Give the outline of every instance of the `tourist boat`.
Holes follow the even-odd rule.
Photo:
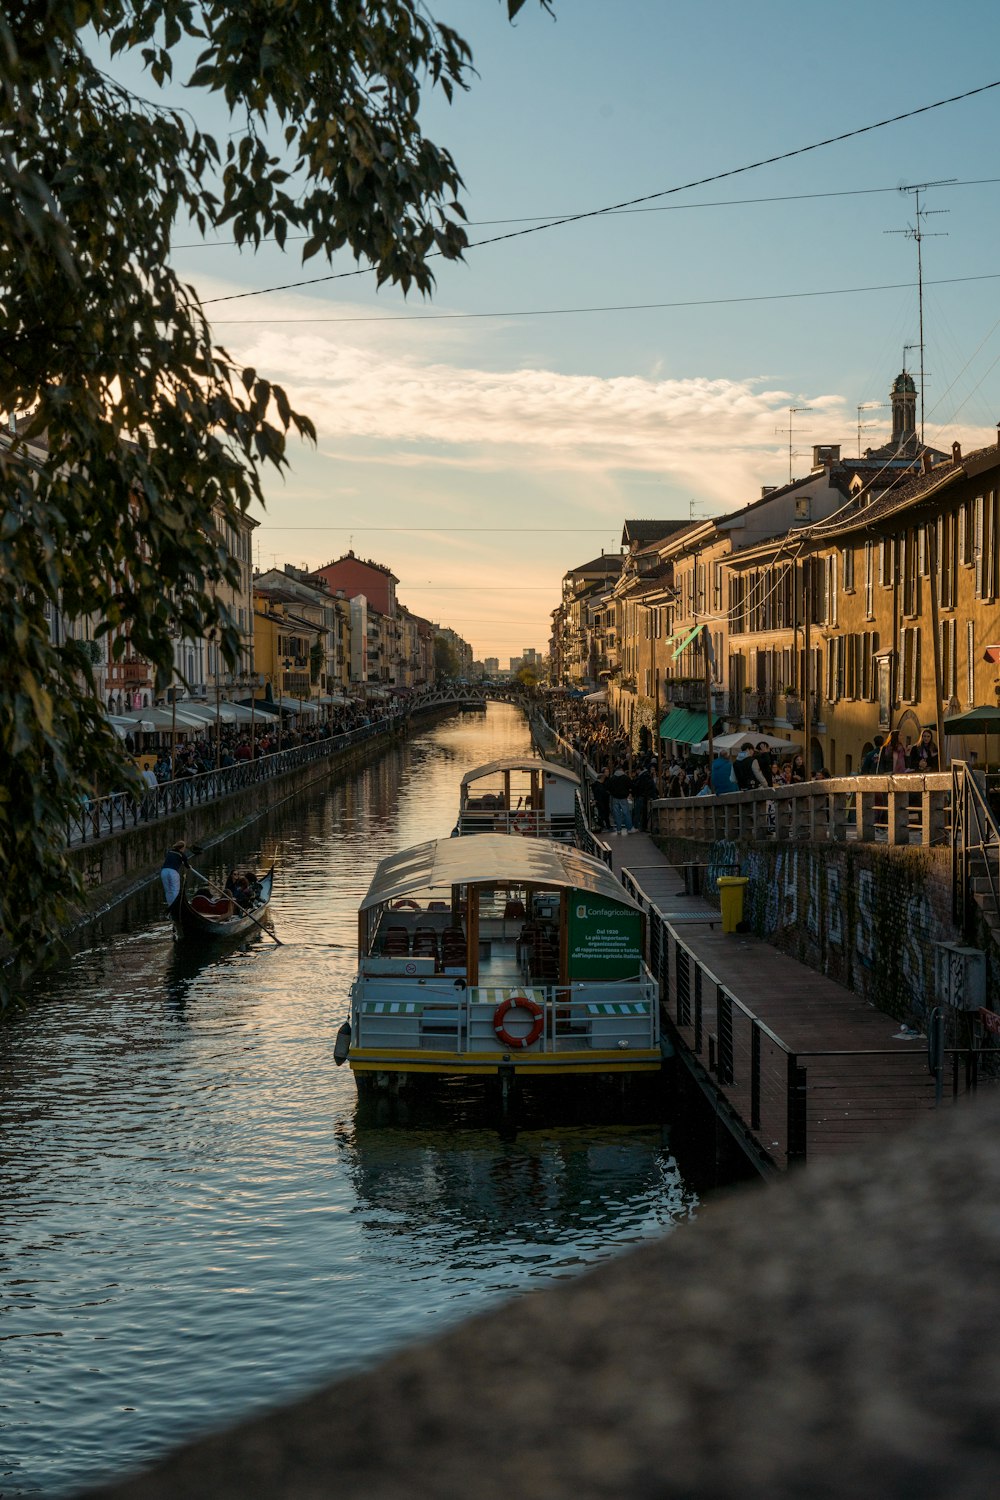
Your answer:
[[[455,832],[459,835],[493,832],[539,836],[574,843],[583,820],[582,808],[578,814],[579,776],[561,766],[532,756],[515,756],[492,761],[469,771],[462,777],[459,814]]]
[[[261,925],[271,899],[274,871],[273,865],[257,882],[257,888],[250,905],[243,907],[230,895],[201,886],[192,892],[189,888],[190,873],[183,870],[180,892],[168,911],[180,935],[212,940],[238,939],[258,929]]]
[[[553,840],[485,833],[477,837],[433,840],[386,858],[379,865],[359,913],[359,965],[350,996],[350,1014],[337,1037],[335,1060],[350,1062],[361,1095],[395,1093],[420,1079],[473,1076],[501,1081],[504,1094],[516,1079],[546,1080],[657,1074],[662,1066],[657,986],[643,959],[645,915],[602,861]]]

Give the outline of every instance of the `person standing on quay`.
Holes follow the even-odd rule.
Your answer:
[[[610,797],[608,786],[609,772],[605,765],[591,784],[591,794],[594,807],[597,830],[602,831],[610,830],[611,826],[610,811],[611,813]]]
[[[615,826],[614,834],[626,835],[632,831],[632,817],[628,799],[632,789],[632,782],[623,762],[619,761],[607,784],[607,788],[611,799],[611,811]]]

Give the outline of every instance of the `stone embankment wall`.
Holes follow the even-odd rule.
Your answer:
[[[165,850],[182,837],[189,844],[210,844],[245,827],[288,800],[321,787],[380,757],[390,745],[406,735],[404,728],[365,740],[307,763],[273,779],[259,782],[238,792],[211,801],[197,802],[172,816],[145,823],[68,852],[68,858],[80,870],[88,896],[87,911],[80,914],[82,923],[102,912],[155,875],[160,868]]]
[[[934,1003],[934,943],[961,940],[952,920],[950,852],[946,849],[862,844],[747,843],[726,840],[708,846],[678,839],[657,840],[674,862],[708,863],[709,894],[718,875],[738,874],[748,876],[743,915],[753,933],[854,991],[878,1009],[904,1022],[922,1025]]]

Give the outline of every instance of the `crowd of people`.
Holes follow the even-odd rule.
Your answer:
[[[181,741],[173,750],[163,743],[158,750],[144,752],[143,780],[150,789],[175,781],[189,779],[217,768],[227,768],[278,752],[329,739],[380,723],[398,712],[398,705],[388,704],[349,704],[333,709],[330,717],[317,724],[306,723],[300,727],[279,726],[270,716],[258,718],[251,737],[250,725],[222,726],[218,735],[210,727],[201,736]],[[126,749],[138,758],[141,754],[131,735],[126,740]],[[170,737],[162,734],[146,738],[164,740]]]
[[[647,829],[649,802],[658,798],[721,794],[828,780],[832,773],[824,765],[810,771],[801,751],[783,755],[765,739],[749,734],[734,751],[719,751],[713,756],[689,754],[657,759],[651,751],[635,753],[622,727],[611,723],[603,709],[580,701],[567,700],[554,704],[549,714],[558,733],[582,758],[587,767],[596,829],[620,835]],[[875,737],[858,770],[859,776],[937,772],[941,759],[931,730],[924,729],[915,745],[904,746],[897,731]]]

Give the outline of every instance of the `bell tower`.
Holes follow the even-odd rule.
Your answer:
[[[893,383],[891,392],[892,428],[892,443],[895,448],[899,449],[916,439],[916,388],[912,376],[904,370],[898,375]]]

